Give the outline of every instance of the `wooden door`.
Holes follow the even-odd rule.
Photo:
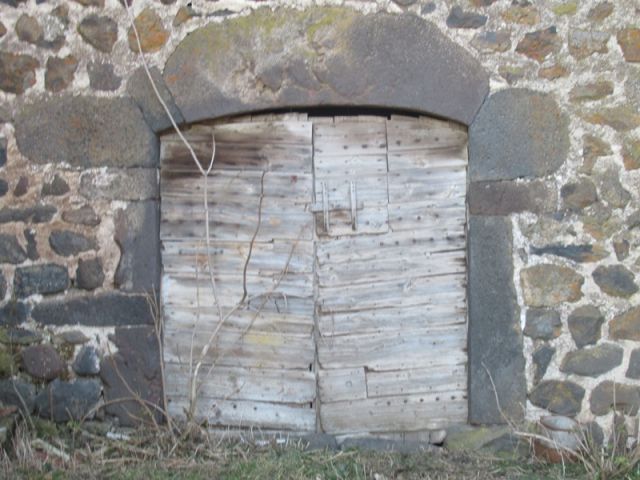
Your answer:
[[[293,114],[240,119],[234,123],[194,127],[186,134],[202,159],[210,158],[211,132],[216,136],[217,152],[213,173],[208,180],[212,261],[223,317],[238,304],[246,289],[250,300],[228,317],[206,356],[197,414],[214,425],[300,431],[318,430],[336,434],[422,431],[466,422],[466,270],[465,247],[466,130],[454,124],[427,118],[393,117],[309,117]],[[220,321],[212,297],[203,238],[202,182],[185,149],[174,134],[162,139],[162,179],[163,303],[166,326],[165,355],[171,411],[180,414],[188,404],[188,380],[195,360]],[[243,270],[250,248],[252,252],[244,281]]]

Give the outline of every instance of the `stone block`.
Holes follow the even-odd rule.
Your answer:
[[[526,182],[504,181],[481,181],[469,183],[468,200],[469,210],[472,215],[508,215],[512,213],[530,212],[537,213],[547,213],[556,211],[557,192],[552,186],[540,181]]]

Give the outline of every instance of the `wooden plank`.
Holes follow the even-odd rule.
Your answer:
[[[448,303],[440,304],[428,303],[411,307],[403,308],[394,307],[343,313],[319,315],[317,320],[320,334],[327,337],[357,333],[368,333],[405,331],[450,325],[466,325],[466,307],[464,303],[452,305]]]
[[[430,170],[424,169],[390,172],[388,178],[388,185],[389,203],[399,203],[436,200],[440,199],[444,200],[453,198],[460,199],[464,204],[466,192],[466,173],[462,167],[449,170]]]
[[[317,347],[319,363],[323,369],[365,367],[371,370],[393,370],[429,367],[439,365],[461,365],[466,361],[466,325],[455,325],[436,329],[428,329],[400,332],[386,332],[367,334],[358,334],[319,338]]]
[[[355,155],[386,154],[386,125],[382,122],[345,121],[331,124],[313,124],[313,144],[314,160],[322,157],[334,155]]]
[[[448,393],[460,396],[466,395],[467,382],[468,378],[465,365],[446,366],[434,366],[427,368],[421,368],[381,372],[371,371],[366,374],[367,391],[370,398],[376,397],[427,393]]]
[[[247,400],[265,402],[292,403],[308,405],[316,399],[316,382],[315,373],[301,370],[282,370],[250,368],[226,367],[217,366],[212,369],[206,368],[201,369],[197,381],[199,386],[198,391],[198,398],[223,398],[229,400]],[[169,398],[188,396],[190,390],[193,367],[187,363],[183,364],[169,362],[165,364],[166,382],[165,391]]]
[[[390,228],[394,231],[401,231],[432,228],[435,226],[440,227],[463,227],[466,223],[466,207],[464,203],[464,199],[456,198],[444,201],[439,204],[435,202],[389,204],[389,222]]]
[[[383,175],[377,175],[363,174],[359,175],[355,178],[342,177],[322,177],[316,176],[315,185],[315,204],[321,207],[323,202],[323,191],[322,184],[326,185],[327,190],[326,194],[329,210],[342,209],[350,210],[351,206],[351,189],[350,185],[353,181],[357,199],[356,206],[359,209],[372,206],[386,206],[389,201],[387,189],[387,174]]]
[[[432,151],[418,150],[399,152],[393,153],[389,152],[387,158],[389,172],[393,172],[407,170],[412,170],[418,168],[434,169],[441,168],[462,168],[467,167],[466,148],[455,151]]]
[[[441,393],[430,394],[408,395],[394,397],[376,398],[322,404],[320,411],[320,419],[323,430],[334,433],[411,432],[422,430],[444,428],[457,423],[466,423],[467,417],[467,399],[456,396],[455,399],[444,397]]]
[[[427,151],[458,151],[462,148],[466,148],[467,142],[467,135],[466,128],[460,125],[449,122],[442,121],[438,123],[432,122],[387,121],[387,133],[389,145],[388,152],[397,152],[418,150],[423,149]]]
[[[260,430],[267,429],[304,431],[315,431],[316,417],[315,409],[310,406],[294,406],[285,404],[219,399],[201,398],[198,402],[195,416],[197,421],[206,421],[209,426],[234,427]],[[184,412],[188,407],[188,397],[174,397],[169,404],[169,414],[174,417],[185,418]]]
[[[347,177],[356,178],[361,175],[365,175],[386,174],[388,170],[387,161],[387,157],[386,152],[375,154],[346,154],[314,155],[314,171],[316,178]]]
[[[318,213],[315,215],[316,231],[317,236],[329,236],[333,237],[380,233],[387,232],[389,228],[388,206],[384,206],[378,206],[364,207],[357,210],[356,229],[353,229],[353,224],[352,215],[350,210],[333,210],[329,212],[329,231],[325,230],[324,213]]]
[[[350,369],[334,369],[330,370],[322,369],[318,370],[318,383],[319,395],[321,402],[327,402],[345,400],[363,399],[367,397],[367,389],[364,368],[354,368]]]

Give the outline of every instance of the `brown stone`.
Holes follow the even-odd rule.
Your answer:
[[[580,102],[598,100],[603,98],[613,93],[613,83],[609,81],[598,81],[592,83],[577,85],[570,91],[569,99],[573,102]]]
[[[640,140],[635,140],[631,139],[624,142],[623,148],[622,152],[624,165],[626,170],[635,170],[640,168]]]
[[[582,178],[575,182],[569,183],[565,185],[561,188],[561,195],[564,207],[574,211],[578,211],[581,210],[597,201],[597,191],[594,183],[590,180],[586,178]]]
[[[589,174],[591,173],[598,157],[613,155],[610,145],[603,140],[595,136],[587,134],[583,136],[583,164],[581,168],[582,172]]]
[[[18,37],[21,41],[33,44],[38,44],[42,42],[44,38],[44,31],[37,19],[24,13],[18,19],[15,26],[15,30]]]
[[[583,59],[588,57],[595,53],[607,53],[608,51],[607,44],[610,34],[606,32],[578,30],[572,30],[569,34],[569,51],[572,56],[578,59]]]
[[[634,108],[624,106],[601,109],[588,113],[583,117],[590,123],[609,126],[617,131],[622,132],[634,129],[640,126],[640,116]]]
[[[540,22],[540,16],[538,10],[531,6],[525,6],[513,5],[502,13],[502,17],[506,22],[527,25],[534,25]]]
[[[4,24],[0,21],[0,38],[4,36],[7,32],[7,30]]]
[[[569,381],[548,380],[542,382],[535,387],[529,395],[530,402],[539,407],[544,408],[554,413],[561,415],[574,415],[579,412],[585,391],[581,386]]]
[[[538,76],[543,79],[552,80],[565,77],[569,75],[569,71],[565,66],[558,64],[549,67],[541,68],[538,72]]]
[[[621,384],[608,380],[599,384],[593,391],[591,395],[590,402],[591,411],[596,415],[603,415],[608,413],[612,408],[630,415],[636,415],[640,406],[640,389],[636,386]]]
[[[640,28],[626,28],[618,32],[617,37],[618,43],[622,50],[624,57],[627,62],[640,62]]]
[[[140,38],[141,47],[143,52],[154,52],[159,50],[167,41],[169,37],[169,32],[164,28],[161,17],[152,9],[148,7],[137,16],[134,22]],[[132,27],[128,32],[128,40],[130,48],[133,52],[138,52],[138,44]]]
[[[193,18],[200,16],[192,7],[188,6],[181,6],[177,12],[172,24],[175,28],[179,26]]]
[[[585,279],[572,269],[567,267],[548,264],[543,264],[529,267],[521,271],[521,281],[526,305],[538,307],[555,306],[565,302],[576,302],[582,297],[582,293],[581,289]]]
[[[45,344],[40,345],[36,345],[25,348],[21,353],[23,367],[26,372],[33,377],[40,380],[51,380],[59,376],[64,371],[64,363],[55,349],[51,345]]]
[[[524,38],[519,42],[516,48],[516,52],[522,54],[539,62],[543,62],[550,54],[555,53],[561,48],[561,40],[554,25],[548,28],[525,34]]]
[[[640,341],[640,307],[635,307],[613,318],[610,323],[609,328],[609,334],[612,339],[625,340]]]
[[[90,14],[81,21],[77,28],[78,32],[84,40],[98,50],[107,53],[111,52],[118,36],[118,28],[117,24],[112,18],[105,16],[101,16],[94,14]]]
[[[497,52],[505,52],[511,48],[511,35],[509,31],[503,30],[498,31],[489,31],[476,34],[471,41],[471,45],[477,50],[482,53]]]
[[[16,94],[21,94],[36,83],[35,69],[39,67],[39,62],[34,58],[28,55],[23,55],[0,51],[0,90]]]
[[[620,174],[618,168],[614,167],[611,167],[606,170],[598,173],[597,180],[597,184],[600,198],[604,200],[611,208],[625,208],[631,199],[631,195],[620,182]]]
[[[54,92],[60,92],[69,86],[73,81],[78,64],[78,60],[72,55],[61,58],[57,57],[51,57],[47,60],[45,76],[45,86],[47,90]]]
[[[610,16],[614,9],[614,5],[609,2],[604,2],[595,6],[588,12],[587,17],[588,20],[594,22],[599,22]]]
[[[629,256],[630,248],[630,244],[628,240],[624,239],[619,239],[611,241],[613,245],[616,258],[620,261],[625,259]]]

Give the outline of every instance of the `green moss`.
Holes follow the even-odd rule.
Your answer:
[[[570,1],[563,4],[561,4],[553,8],[552,10],[555,14],[559,16],[564,15],[573,15],[577,10],[578,5],[576,1]]]
[[[15,363],[13,354],[9,351],[4,350],[0,350],[0,379],[10,377],[17,369]]]

